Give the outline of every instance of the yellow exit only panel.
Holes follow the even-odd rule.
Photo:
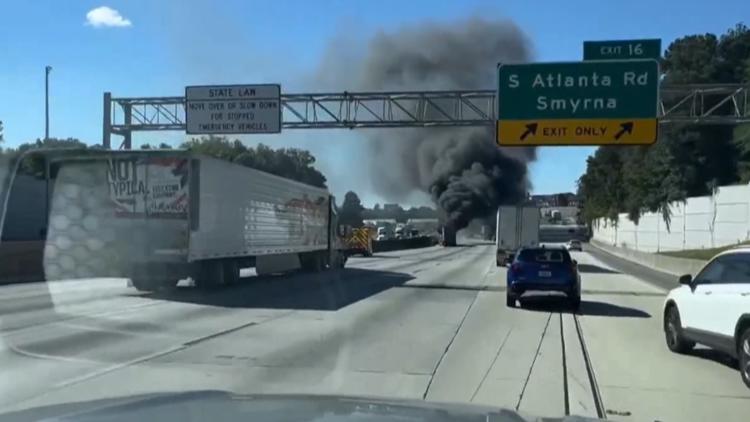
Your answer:
[[[643,119],[562,119],[540,120],[501,120],[497,122],[497,129],[496,138],[498,145],[505,146],[606,145],[650,145],[656,142],[658,133],[658,120],[653,117]]]

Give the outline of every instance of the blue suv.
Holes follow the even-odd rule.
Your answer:
[[[515,307],[517,300],[525,293],[531,291],[549,291],[565,293],[572,307],[577,310],[580,306],[581,296],[581,281],[576,261],[572,259],[565,247],[541,247],[522,248],[516,255],[507,272],[507,306]]]

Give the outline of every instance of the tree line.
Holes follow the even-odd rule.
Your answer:
[[[673,124],[660,126],[659,141],[652,146],[634,147],[603,146],[587,159],[586,171],[577,182],[579,195],[582,201],[582,218],[589,223],[603,216],[616,222],[619,213],[627,213],[629,218],[637,223],[641,215],[648,211],[661,213],[666,223],[670,221],[669,201],[683,201],[688,197],[710,194],[717,186],[750,182],[750,125],[716,124],[712,125]],[[662,86],[676,84],[750,83],[750,30],[742,23],[719,36],[710,33],[690,35],[677,39],[668,46],[661,61]],[[731,107],[731,104],[720,102],[727,94],[704,97],[707,107]]]
[[[206,155],[238,164],[318,187],[326,188],[326,177],[314,167],[316,159],[309,151],[295,148],[284,148],[274,149],[263,144],[253,147],[245,146],[240,140],[230,140],[226,137],[220,136],[207,136],[209,137],[194,138],[181,144],[179,148]],[[23,143],[17,147],[0,149],[0,154],[8,156],[22,153],[31,150],[43,148],[78,148],[88,150],[102,149],[102,145],[87,145],[76,138],[59,139],[55,137],[43,140],[39,139],[35,141]],[[31,155],[22,163],[19,171],[29,174],[43,175],[44,170],[44,164],[41,157]],[[163,143],[155,147],[145,143],[140,148],[144,150],[153,149],[171,149],[170,145]]]

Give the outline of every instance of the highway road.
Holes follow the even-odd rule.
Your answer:
[[[52,404],[153,392],[212,388],[242,393],[300,393],[378,396],[486,404],[513,408],[536,416],[560,416],[568,413],[629,421],[747,421],[750,397],[731,361],[703,348],[685,356],[669,353],[663,341],[661,306],[670,281],[619,265],[618,261],[595,251],[573,252],[582,272],[583,300],[580,312],[574,316],[560,300],[547,296],[530,298],[521,309],[505,307],[505,269],[495,267],[492,244],[475,244],[453,248],[438,247],[378,254],[371,258],[351,258],[345,270],[309,275],[301,274],[250,279],[238,286],[208,293],[182,287],[171,293],[139,294],[119,278],[0,286],[0,363],[0,406],[5,412]]]

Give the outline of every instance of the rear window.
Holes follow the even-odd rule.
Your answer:
[[[551,263],[566,263],[570,262],[570,256],[565,250],[555,249],[524,249],[519,254],[517,259],[522,262]]]

